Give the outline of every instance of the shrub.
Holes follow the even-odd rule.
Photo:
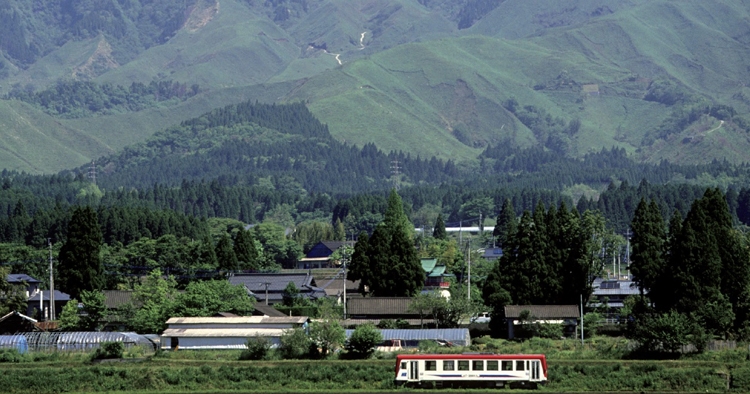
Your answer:
[[[271,342],[267,338],[263,337],[256,337],[254,338],[249,338],[246,343],[247,349],[242,352],[239,357],[240,360],[263,360],[267,358],[271,347]]]
[[[26,361],[30,358],[25,355],[20,353],[17,349],[13,348],[8,349],[0,349],[0,363],[17,363]]]
[[[286,330],[280,339],[281,344],[279,350],[283,359],[298,359],[307,357],[313,344],[304,329],[300,328],[296,328],[294,329]]]
[[[367,358],[371,355],[375,348],[382,340],[382,336],[379,330],[372,324],[370,323],[358,326],[353,332],[346,345],[347,351],[357,358]]]
[[[99,347],[92,356],[92,359],[113,359],[122,358],[124,353],[125,347],[124,343],[120,342],[102,342]]]

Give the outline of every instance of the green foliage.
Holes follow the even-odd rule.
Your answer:
[[[373,352],[376,346],[382,342],[382,335],[378,329],[371,323],[367,323],[356,327],[346,344],[346,348],[348,352],[352,353],[355,358],[368,358]]]
[[[176,102],[183,101],[197,94],[200,90],[198,85],[189,86],[175,82],[166,80],[157,82],[152,80],[148,85],[138,82],[134,82],[128,87],[109,84],[98,84],[88,81],[60,81],[53,86],[42,91],[31,93],[17,89],[10,92],[7,97],[27,102],[36,105],[49,114],[65,118],[77,118],[98,115],[108,115],[125,112],[139,111],[156,106],[158,102],[172,101]]]
[[[99,254],[103,242],[102,233],[98,225],[96,212],[92,208],[88,207],[77,208],[73,211],[67,234],[67,239],[60,250],[59,259],[59,286],[74,298],[80,298],[83,291],[88,290],[99,290],[104,286],[103,268]]]
[[[299,359],[308,357],[311,350],[311,346],[315,345],[309,336],[303,328],[295,328],[291,329],[285,330],[280,339],[280,345],[279,350],[283,359]]]
[[[17,285],[9,283],[7,280],[8,276],[11,272],[10,268],[0,266],[0,315],[4,316],[6,314],[13,311],[17,311],[22,313],[26,313],[27,303],[24,284]]]
[[[71,299],[64,305],[62,311],[58,317],[60,329],[64,331],[75,331],[79,330],[80,324],[79,307],[78,309],[79,302],[75,299]]]
[[[378,226],[370,239],[366,240],[361,238],[356,245],[352,258],[349,277],[353,280],[361,280],[362,285],[369,286],[370,293],[375,296],[410,296],[416,294],[422,287],[424,283],[424,273],[414,247],[413,234],[413,227],[404,213],[401,197],[392,189],[389,199],[383,222]]]
[[[604,320],[601,314],[597,312],[591,312],[585,314],[583,319],[584,327],[584,338],[592,338],[597,335],[599,330],[603,324]]]
[[[173,277],[169,276],[164,277],[159,269],[150,272],[148,276],[143,279],[144,284],[136,284],[132,302],[127,308],[126,315],[133,316],[128,319],[130,327],[139,333],[162,333],[166,327],[166,322],[172,315],[175,309],[177,300],[176,282]]]
[[[233,285],[225,280],[209,280],[192,282],[186,287],[184,292],[177,295],[173,312],[177,316],[209,317],[221,312],[227,312],[242,315],[250,315],[254,309],[254,299],[251,298],[244,287],[239,285]]]
[[[105,359],[113,359],[122,358],[125,350],[125,346],[123,342],[102,342],[100,345],[92,355],[92,360]]]
[[[345,330],[339,322],[337,313],[328,305],[325,304],[321,306],[321,318],[314,321],[310,324],[310,338],[320,350],[321,356],[325,358],[329,356],[331,352],[335,352],[345,344],[346,338]]]
[[[445,228],[445,224],[443,219],[442,214],[439,214],[434,225],[432,237],[437,239],[444,240],[448,239],[447,238],[447,234]]]
[[[0,349],[0,363],[18,363],[31,361],[33,360],[28,353],[22,355],[17,349],[13,348],[8,348],[4,349]]]
[[[269,339],[264,337],[256,337],[252,338],[248,338],[246,343],[247,349],[242,351],[239,357],[239,360],[263,360],[268,358],[272,345]]]

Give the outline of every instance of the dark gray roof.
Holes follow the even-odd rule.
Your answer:
[[[278,310],[271,306],[268,306],[262,303],[258,302],[254,305],[255,312],[256,311],[263,315],[271,317],[285,317],[286,315],[282,312]]]
[[[103,292],[105,299],[105,306],[109,309],[116,309],[122,306],[131,302],[133,297],[134,291],[128,290],[104,290]]]
[[[10,274],[6,276],[9,283],[20,283],[25,282],[29,284],[34,283],[41,283],[40,281],[28,275],[24,274]]]
[[[251,295],[255,297],[258,301],[265,301],[266,297],[266,283],[268,286],[268,297],[269,303],[275,303],[280,302],[283,298],[283,292],[290,282],[294,283],[302,296],[313,298],[321,298],[326,296],[324,290],[317,287],[313,276],[308,273],[291,274],[275,273],[265,273],[261,274],[237,274],[229,278],[229,282],[233,285],[241,285],[245,287]]]
[[[408,311],[409,306],[412,302],[412,298],[406,297],[363,297],[361,298],[352,298],[347,300],[347,313],[350,315],[364,315],[368,316],[387,315],[418,315],[417,313]]]
[[[64,302],[70,301],[70,295],[69,295],[58,290],[54,290],[54,297],[55,303],[66,301]],[[40,292],[38,292],[29,297],[28,302],[36,301],[37,303],[39,302]],[[40,291],[43,295],[43,300],[49,300],[49,296],[50,294],[48,290]]]
[[[578,305],[509,305],[505,307],[505,318],[518,318],[524,310],[528,310],[532,316],[538,319],[554,319],[577,318],[580,316],[580,311]]]

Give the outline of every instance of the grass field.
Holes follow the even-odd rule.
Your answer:
[[[328,392],[399,392],[413,390],[396,389],[393,385],[394,356],[390,354],[376,354],[377,360],[300,360],[238,361],[240,351],[188,351],[149,353],[136,351],[121,360],[93,364],[88,354],[53,353],[37,353],[18,362],[7,362],[7,357],[1,357],[0,384],[4,392],[31,392],[41,393],[64,392],[124,392],[128,393],[165,392],[283,392],[287,393]],[[630,358],[628,341],[614,338],[595,337],[583,347],[575,340],[556,341],[537,339],[521,342],[512,342],[480,339],[469,349],[456,349],[452,351],[490,351],[498,353],[543,353],[547,355],[549,368],[549,383],[536,392],[746,392],[750,387],[750,368],[746,367],[748,352],[739,344],[737,350],[714,351],[672,360],[640,360]]]

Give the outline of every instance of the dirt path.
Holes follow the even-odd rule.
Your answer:
[[[720,120],[720,125],[715,128],[707,132],[706,131],[706,135],[710,134],[711,133],[716,130],[717,130],[723,126],[724,121],[722,120]]]

